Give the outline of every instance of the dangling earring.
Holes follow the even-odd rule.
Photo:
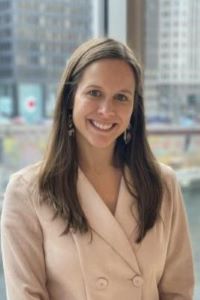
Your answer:
[[[75,133],[74,126],[72,117],[72,113],[69,113],[68,116],[68,125],[67,123],[68,127],[68,133],[69,137],[75,136],[74,135],[74,131]]]
[[[131,134],[130,129],[131,131],[131,125],[129,124],[127,128],[124,132],[123,137],[125,144],[128,144],[130,142],[131,138]]]

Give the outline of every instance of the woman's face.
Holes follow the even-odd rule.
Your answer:
[[[73,120],[76,131],[76,138],[79,146],[84,147],[89,145],[95,148],[100,148],[113,147],[117,138],[125,131],[129,124],[133,109],[135,88],[135,78],[131,67],[124,61],[116,59],[103,59],[90,64],[84,71],[77,88],[74,100],[73,115]]]

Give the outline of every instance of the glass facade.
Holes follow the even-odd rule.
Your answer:
[[[200,110],[200,70],[199,66],[200,62],[200,32],[199,28],[200,2],[195,0],[173,1],[156,0],[154,1],[146,1],[146,5],[145,18],[146,22],[145,59],[146,64],[145,75],[146,93],[149,121],[152,122],[158,120],[183,126],[194,125],[200,126],[199,110]],[[192,104],[190,98],[194,99]]]
[[[27,1],[20,0],[16,1],[0,1],[1,8],[0,15],[0,88],[3,89],[8,85],[13,91],[12,95],[13,107],[13,117],[21,117],[20,98],[19,92],[21,84],[36,84],[41,86],[43,90],[43,96],[42,100],[44,108],[42,118],[48,117],[49,105],[52,104],[52,87],[54,84],[54,97],[56,92],[56,87],[62,71],[70,54],[81,42],[88,39],[93,36],[93,6],[92,1],[77,1],[79,0],[71,1],[61,0],[54,2],[49,0],[42,3],[37,0],[33,0]],[[40,117],[34,121],[39,121]],[[48,108],[45,107],[48,102]],[[50,99],[47,98],[50,94]]]

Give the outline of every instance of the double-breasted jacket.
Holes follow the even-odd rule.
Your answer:
[[[81,205],[93,232],[82,234],[71,230],[65,235],[66,222],[60,217],[53,218],[55,211],[46,204],[40,204],[37,191],[32,184],[37,177],[40,164],[35,164],[24,169],[13,175],[8,185],[4,199],[1,223],[1,231],[2,253],[7,293],[7,300],[146,300],[192,300],[194,280],[192,256],[187,222],[181,192],[174,173],[171,168],[161,165],[162,177],[166,180],[169,192],[164,192],[160,215],[154,227],[148,231],[144,239],[139,244],[135,242],[137,235],[137,206],[135,200],[128,191],[122,176],[116,209],[113,215],[82,171],[79,168],[77,187]]]

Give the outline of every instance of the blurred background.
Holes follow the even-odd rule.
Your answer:
[[[135,52],[144,70],[145,101],[148,135],[151,146],[158,160],[172,166],[175,170],[182,188],[189,221],[196,272],[196,279],[195,300],[200,299],[200,236],[198,231],[200,227],[200,70],[200,1],[196,0],[45,0],[0,0],[0,207],[2,206],[3,194],[10,174],[26,165],[41,159],[43,154],[50,129],[59,79],[66,63],[73,50],[84,41],[92,37],[105,36],[113,37],[127,43]],[[6,300],[2,265],[1,261],[0,266],[0,300]]]

